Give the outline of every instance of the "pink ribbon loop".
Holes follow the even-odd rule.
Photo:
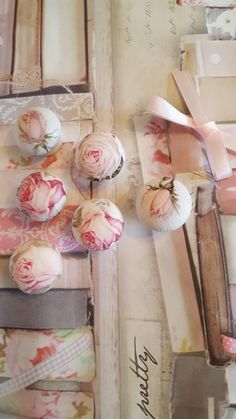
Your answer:
[[[232,135],[225,133],[218,128],[214,121],[210,121],[207,117],[201,105],[199,97],[196,92],[188,72],[175,71],[173,74],[187,105],[192,113],[192,118],[179,111],[163,98],[157,96],[152,98],[149,103],[147,108],[147,112],[164,119],[186,127],[191,128],[198,132],[204,141],[209,164],[213,175],[216,180],[221,180],[233,175],[227,151],[227,148],[232,151],[236,151],[236,138]]]

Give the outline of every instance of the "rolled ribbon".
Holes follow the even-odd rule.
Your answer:
[[[228,177],[231,177],[233,174],[228,155],[227,149],[236,152],[236,137],[219,129],[214,121],[210,121],[205,112],[201,104],[200,99],[197,93],[189,73],[186,71],[174,71],[173,74],[182,95],[192,115],[192,118],[179,111],[163,98],[156,96],[151,99],[146,110],[147,112],[164,119],[193,129],[198,132],[205,143],[206,151],[210,167],[215,180],[221,180]]]

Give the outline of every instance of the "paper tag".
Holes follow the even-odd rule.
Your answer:
[[[129,320],[126,322],[127,330],[127,351],[125,359],[126,360],[123,373],[127,375],[124,379],[127,384],[128,394],[122,399],[125,401],[124,412],[124,417],[131,419],[144,419],[148,417],[159,419],[161,418],[161,408],[160,404],[161,396],[160,391],[161,387],[160,383],[161,369],[161,342],[160,340],[161,326],[159,322],[147,322],[139,320]],[[122,391],[126,390],[123,387]]]

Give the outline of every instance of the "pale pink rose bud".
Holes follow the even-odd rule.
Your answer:
[[[90,200],[87,200],[82,203],[75,212],[72,222],[72,232],[76,240],[89,250],[107,250],[114,243],[119,240],[123,232],[124,224],[122,214],[116,205],[107,199],[94,199]]]
[[[34,221],[45,221],[54,217],[61,211],[65,204],[67,195],[66,192],[65,187],[62,181],[54,176],[43,172],[35,172],[25,177],[22,181],[17,191],[17,196],[20,208],[23,213]]]
[[[37,107],[26,110],[23,114],[19,116],[16,122],[15,139],[17,144],[22,151],[27,154],[37,156],[42,156],[54,153],[60,147],[61,141],[61,124],[56,114],[47,108]]]
[[[106,179],[112,179],[119,173],[125,160],[125,151],[119,139],[111,133],[103,132],[94,132],[88,135],[82,140],[77,145],[74,156],[75,161],[75,165],[80,172],[86,177],[92,180],[96,180],[100,181]]]
[[[190,194],[184,185],[173,177],[170,176],[166,177],[154,179],[144,186],[140,187],[137,192],[136,205],[137,216],[146,226],[154,230],[161,231],[170,231],[175,230],[182,226],[186,222],[190,215],[192,207],[192,202]]]
[[[30,294],[44,293],[50,289],[55,281],[60,279],[62,272],[62,261],[60,253],[48,242],[40,240],[28,241],[20,245],[12,255],[9,264],[10,276],[16,283],[19,289],[24,292]]]

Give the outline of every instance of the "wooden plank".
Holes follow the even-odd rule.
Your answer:
[[[94,385],[96,412],[96,419],[101,419],[105,418],[114,419],[120,419],[120,391],[119,358],[118,315],[118,297],[117,256],[116,245],[107,251],[93,254],[92,259],[94,287],[95,309],[95,339],[97,370],[97,375]],[[102,0],[98,2],[94,2],[94,12],[95,20],[94,24],[95,32],[95,56],[96,68],[95,83],[96,119],[95,130],[112,131],[113,127],[113,102],[112,51],[111,14],[111,0]],[[100,196],[115,201],[115,181],[105,182],[97,184],[93,183],[92,197],[96,197]]]
[[[225,254],[220,218],[216,209],[212,208],[206,210],[205,202],[210,200],[206,198],[206,192],[199,187],[197,198],[197,208],[198,214],[196,218],[196,229],[200,269],[200,274],[202,289],[204,311],[206,334],[206,342],[209,353],[209,361],[214,365],[223,365],[230,360],[230,356],[225,353],[222,347],[221,338],[221,334],[227,334],[231,332],[230,318],[228,281],[228,277]],[[212,195],[212,189],[210,186],[209,194]]]

